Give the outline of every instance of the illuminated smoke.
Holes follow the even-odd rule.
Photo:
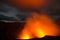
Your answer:
[[[57,26],[52,19],[48,16],[43,13],[45,12],[40,12],[44,14],[38,15],[35,11],[32,15],[32,17],[29,16],[26,21],[26,23],[22,32],[20,32],[22,33],[18,35],[18,39],[26,39],[39,38],[45,37],[46,35],[53,36],[57,36],[58,32],[58,30]]]

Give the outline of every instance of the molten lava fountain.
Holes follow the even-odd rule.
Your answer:
[[[58,30],[57,26],[52,19],[48,16],[44,14],[40,14],[40,15],[35,12],[33,13],[31,13],[33,14],[26,19],[26,23],[23,30],[22,30],[18,36],[18,39],[26,39],[39,38],[45,37],[47,35],[52,36],[56,36],[58,32]],[[42,13],[44,13],[43,11]]]

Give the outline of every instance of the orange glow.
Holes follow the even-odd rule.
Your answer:
[[[26,23],[22,32],[18,37],[20,39],[26,39],[37,38],[41,38],[46,36],[47,35],[52,36],[56,36],[58,32],[58,30],[57,26],[52,19],[48,16],[43,14],[39,15],[38,14],[34,12],[32,15],[32,17],[29,16],[26,21]],[[43,12],[42,11],[42,13],[43,13]]]
[[[16,6],[24,8],[36,8],[44,6],[49,5],[50,1],[51,0],[9,0],[10,3]]]
[[[26,29],[24,29],[19,37],[21,39],[30,39],[30,35]]]

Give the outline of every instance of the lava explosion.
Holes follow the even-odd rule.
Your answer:
[[[52,36],[56,36],[58,32],[58,30],[57,26],[52,19],[48,16],[43,13],[45,12],[40,12],[43,14],[39,15],[35,12],[33,12],[31,16],[30,16],[26,19],[26,23],[23,30],[22,31],[18,36],[18,39],[26,39],[39,38],[45,37],[47,35]]]

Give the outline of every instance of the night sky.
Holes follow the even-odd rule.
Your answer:
[[[0,14],[1,16],[0,16],[0,19],[2,19],[2,20],[11,20],[12,21],[14,20],[14,21],[21,21],[24,20],[24,18],[26,18],[29,15],[30,12],[32,12],[34,9],[30,9],[30,10],[26,9],[24,11],[19,10],[18,8],[16,8],[10,4],[10,5],[3,2],[0,2]],[[54,20],[58,20],[60,22],[59,19],[60,19],[60,6],[57,6],[57,8],[55,8],[56,4],[59,5],[59,0],[58,0],[58,2],[56,1],[56,4],[54,4],[48,7],[48,8],[46,8],[46,10],[48,13],[49,16],[51,16]],[[8,17],[11,17],[8,19]],[[40,11],[40,9],[38,9]],[[3,16],[3,17],[2,16]],[[5,17],[4,17],[5,16]],[[2,18],[1,18],[2,17]],[[12,18],[12,19],[11,19]]]

